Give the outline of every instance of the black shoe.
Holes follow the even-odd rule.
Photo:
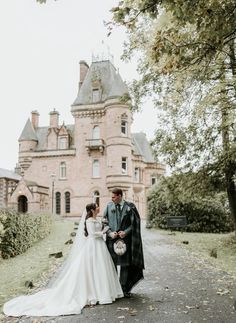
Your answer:
[[[130,298],[131,297],[131,293],[129,292],[124,292],[124,297],[126,298]]]

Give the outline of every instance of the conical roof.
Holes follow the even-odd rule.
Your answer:
[[[35,131],[30,120],[31,119],[28,119],[22,132],[20,136],[19,141],[27,141],[29,140],[38,141],[38,139]]]
[[[132,140],[134,147],[135,154],[140,155],[141,155],[144,157],[144,161],[148,163],[154,163],[155,161],[154,156],[149,143],[146,137],[145,133],[141,132],[137,133],[133,133],[132,136]]]
[[[74,110],[81,109],[78,106],[86,105],[103,102],[110,98],[114,98],[121,97],[128,93],[128,89],[126,85],[123,81],[120,75],[113,65],[109,60],[103,61],[93,62],[90,67],[82,84],[81,88],[80,88],[76,99],[72,105],[72,111]],[[99,85],[98,87],[100,95],[97,102],[93,102],[93,90],[96,88],[95,83]]]

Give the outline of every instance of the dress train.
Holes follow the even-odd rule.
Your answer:
[[[123,296],[122,290],[114,264],[104,241],[102,237],[101,224],[93,218],[89,218],[86,222],[87,224],[88,236],[85,243],[77,256],[73,260],[63,276],[52,288],[48,288],[31,295],[17,297],[4,304],[3,311],[7,316],[53,316],[75,314],[80,314],[82,309],[87,305],[98,304],[108,304]]]

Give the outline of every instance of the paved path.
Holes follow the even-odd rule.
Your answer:
[[[173,241],[171,236],[163,235],[159,232],[155,230],[148,230],[143,227],[143,238],[146,270],[145,271],[145,280],[135,287],[133,297],[129,299],[121,299],[110,305],[100,305],[93,307],[85,308],[81,315],[65,316],[54,318],[32,318],[8,319],[4,322],[21,322],[27,323],[32,322],[36,323],[41,322],[83,323],[90,322],[124,323],[129,322],[152,323],[201,323],[205,322],[218,323],[236,323],[236,312],[233,305],[236,298],[236,282],[231,276],[224,272],[220,271],[213,267],[206,261],[197,258],[184,249],[184,245],[176,245]]]

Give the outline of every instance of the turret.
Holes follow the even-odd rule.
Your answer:
[[[19,151],[22,152],[33,151],[35,148],[37,144],[38,140],[35,130],[30,120],[31,119],[28,119],[23,130],[19,139]]]
[[[23,130],[19,139],[19,166],[22,171],[22,175],[26,169],[28,169],[32,161],[32,157],[30,155],[31,152],[35,150],[36,146],[37,146],[38,140],[35,130],[30,120],[31,119],[28,119]]]

